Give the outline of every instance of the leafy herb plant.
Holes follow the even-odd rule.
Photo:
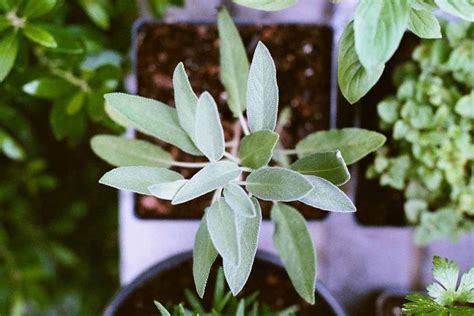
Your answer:
[[[189,162],[173,161],[170,154],[159,147],[143,141],[104,135],[92,138],[92,149],[101,157],[117,167],[100,178],[100,183],[120,189],[170,200],[173,205],[184,203],[214,191],[211,205],[207,208],[197,233],[194,248],[194,276],[197,292],[203,296],[210,268],[218,254],[223,258],[224,274],[234,296],[240,292],[249,277],[256,251],[262,217],[259,200],[273,202],[271,217],[275,227],[273,239],[291,279],[299,294],[309,302],[314,303],[314,284],[316,276],[316,258],[312,240],[302,215],[284,202],[298,201],[323,210],[348,213],[356,211],[354,205],[339,187],[351,178],[345,163],[352,163],[382,146],[386,137],[375,132],[353,128],[314,133],[302,140],[293,150],[280,149],[279,136],[276,132],[278,107],[278,90],[275,65],[269,51],[262,42],[258,43],[250,66],[241,38],[227,11],[223,9],[219,12],[218,23],[220,38],[221,80],[228,95],[228,105],[236,119],[236,124],[245,136],[226,141],[216,103],[208,92],[204,92],[198,97],[192,89],[182,63],[178,64],[173,75],[176,109],[155,100],[119,93],[105,95],[109,116],[118,123],[155,137],[175,146],[190,155],[207,158],[208,162]],[[180,173],[167,169],[171,167],[194,168],[200,171],[186,180]],[[287,166],[277,162],[288,160],[288,155],[298,155],[299,159]]]
[[[435,282],[427,287],[429,297],[419,294],[410,294],[405,298],[410,302],[403,304],[402,315],[417,315],[422,316],[426,315],[453,316],[468,316],[474,314],[474,266],[467,273],[463,274],[458,285],[458,280],[460,271],[456,263],[445,258],[437,257],[433,257],[433,275]]]
[[[406,199],[405,208],[406,217],[409,222],[417,226],[415,239],[418,244],[426,244],[435,239],[446,238],[457,239],[465,232],[474,230],[474,130],[474,92],[473,88],[474,26],[468,23],[450,24],[445,27],[446,39],[426,41],[418,46],[412,56],[413,60],[398,67],[394,74],[394,82],[398,89],[396,96],[391,96],[378,104],[378,112],[381,122],[381,127],[392,134],[392,141],[378,152],[374,164],[368,169],[367,176],[372,177],[379,177],[381,184],[403,191]]]

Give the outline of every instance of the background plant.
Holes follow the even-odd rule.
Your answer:
[[[406,219],[416,226],[415,242],[425,244],[435,239],[444,238],[458,239],[463,233],[474,230],[474,149],[474,92],[473,88],[474,26],[468,23],[449,24],[444,28],[445,38],[423,42],[413,51],[412,60],[399,66],[394,73],[394,83],[398,88],[397,93],[378,104],[378,112],[381,122],[381,128],[391,133],[392,139],[384,148],[377,153],[374,164],[368,171],[368,177],[379,177],[381,184],[403,191],[406,199],[405,206]]]
[[[183,64],[178,64],[173,75],[176,109],[153,99],[119,93],[105,95],[107,112],[117,123],[165,141],[190,155],[207,158],[208,162],[189,162],[173,161],[170,154],[159,147],[144,141],[105,135],[92,138],[92,147],[96,154],[117,167],[104,175],[100,180],[102,184],[171,201],[173,205],[184,203],[214,191],[211,205],[207,208],[197,233],[194,248],[194,278],[198,295],[203,296],[210,269],[218,254],[223,258],[224,274],[234,296],[240,292],[249,277],[257,247],[261,218],[259,200],[273,201],[271,216],[275,228],[273,239],[285,267],[298,293],[309,302],[314,303],[314,284],[316,276],[316,258],[312,240],[302,215],[284,202],[297,201],[324,210],[340,212],[355,212],[355,206],[339,187],[351,178],[345,162],[352,163],[380,147],[385,141],[385,137],[378,133],[360,129],[345,129],[314,133],[299,142],[294,150],[275,149],[280,135],[276,133],[278,106],[278,90],[275,65],[269,52],[263,43],[259,42],[250,65],[241,38],[227,11],[223,9],[219,12],[218,21],[220,40],[221,80],[228,95],[228,105],[244,135],[242,140],[237,132],[232,140],[225,140],[216,102],[208,92],[204,92],[198,97],[190,86]],[[188,180],[168,167],[194,168],[199,171]],[[288,167],[277,166],[282,156],[298,155],[298,159]],[[272,166],[268,166],[275,153],[278,157]]]

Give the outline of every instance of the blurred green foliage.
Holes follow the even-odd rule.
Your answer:
[[[122,89],[122,79],[130,67],[126,57],[129,50],[132,23],[146,8],[153,11],[149,14],[161,15],[170,4],[180,4],[175,0],[130,1],[126,0],[0,0],[0,315],[99,315],[118,286],[117,273],[117,199],[115,193],[96,184],[106,167],[91,154],[88,143],[90,136],[104,130],[122,131],[105,116],[103,93]]]

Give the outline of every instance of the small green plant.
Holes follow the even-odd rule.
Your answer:
[[[316,276],[316,258],[312,240],[302,215],[295,209],[283,202],[298,201],[319,209],[340,212],[354,212],[355,208],[351,201],[339,187],[351,178],[345,163],[350,164],[382,146],[386,137],[375,132],[353,128],[313,133],[299,142],[295,149],[287,150],[281,148],[277,132],[278,90],[275,65],[270,53],[263,43],[258,43],[250,67],[241,38],[227,11],[223,9],[219,12],[218,23],[220,39],[221,79],[228,95],[228,104],[235,117],[238,130],[232,139],[226,142],[216,103],[207,91],[198,97],[192,89],[182,62],[177,66],[173,75],[176,109],[155,100],[119,93],[107,94],[105,98],[109,115],[118,123],[155,137],[175,146],[190,155],[207,158],[208,162],[189,162],[173,161],[170,154],[159,147],[143,141],[104,135],[92,138],[92,147],[95,153],[117,167],[100,178],[100,183],[120,189],[170,200],[173,205],[187,202],[214,191],[211,205],[207,208],[197,234],[194,249],[194,275],[197,291],[201,298],[204,293],[209,271],[218,254],[223,258],[224,274],[234,296],[241,291],[251,271],[256,250],[262,216],[258,200],[273,201],[271,217],[275,227],[273,239],[289,275],[299,294],[309,302],[314,303],[314,284]],[[188,180],[177,172],[167,169],[172,166],[200,170]],[[288,160],[288,155],[298,155],[299,159],[289,165],[277,163]],[[273,158],[274,165],[268,165]],[[245,136],[241,139],[241,130]]]
[[[372,178],[379,177],[381,184],[403,191],[406,199],[405,210],[407,220],[416,226],[415,241],[419,244],[426,244],[435,239],[444,238],[458,239],[463,233],[474,230],[474,129],[474,92],[472,84],[474,80],[473,70],[474,50],[474,25],[466,23],[447,25],[445,29],[446,39],[426,41],[418,46],[412,56],[413,60],[398,67],[394,74],[394,82],[398,89],[396,96],[391,96],[378,104],[378,112],[381,122],[381,127],[392,134],[392,141],[377,153],[374,164],[368,170],[367,175]]]
[[[405,298],[410,302],[403,304],[402,315],[409,315],[425,316],[429,315],[450,316],[467,316],[474,315],[474,266],[467,273],[463,274],[458,285],[458,280],[460,271],[456,263],[445,258],[437,257],[433,257],[433,275],[435,282],[427,287],[429,297],[419,294],[410,294]]]
[[[259,293],[255,292],[246,297],[238,299],[232,296],[232,292],[225,290],[224,274],[221,267],[218,271],[215,284],[215,287],[211,309],[207,312],[200,301],[190,289],[184,289],[184,295],[190,307],[189,309],[182,304],[178,304],[174,306],[168,306],[168,309],[159,302],[154,300],[155,305],[160,312],[162,316],[190,316],[207,315],[211,316],[228,315],[234,315],[239,316],[243,315],[256,316],[295,316],[299,309],[295,304],[277,312],[273,311],[266,305],[258,302]],[[169,310],[173,311],[170,314]]]

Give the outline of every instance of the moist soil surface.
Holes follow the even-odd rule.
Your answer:
[[[190,259],[180,264],[155,275],[137,289],[128,298],[116,311],[115,316],[147,316],[160,315],[153,303],[156,299],[165,306],[171,306],[178,303],[184,303],[185,307],[190,307],[184,296],[184,289],[190,289],[196,296],[192,274],[192,260]],[[245,297],[257,291],[259,292],[258,303],[268,305],[274,312],[296,304],[300,306],[299,315],[319,315],[330,316],[334,314],[331,308],[317,292],[315,305],[310,305],[300,298],[294,289],[285,271],[281,268],[268,262],[256,259],[249,280],[239,297]],[[211,306],[217,268],[217,261],[213,268],[207,284],[206,291],[202,304],[208,311]]]
[[[270,51],[275,61],[278,76],[280,113],[285,108],[290,108],[292,115],[291,122],[279,130],[281,143],[285,148],[292,149],[300,139],[313,132],[329,129],[330,107],[330,87],[332,30],[328,27],[312,25],[284,25],[268,26],[245,25],[239,27],[240,32],[250,60],[258,41],[263,41]],[[187,69],[191,84],[197,95],[207,90],[215,97],[223,120],[226,142],[234,137],[237,125],[225,102],[226,96],[224,89],[219,80],[219,42],[216,26],[203,24],[153,24],[143,24],[139,29],[136,38],[136,61],[137,93],[142,96],[159,100],[174,107],[172,80],[173,71],[177,64],[182,61]],[[142,218],[187,219],[202,218],[203,210],[210,204],[211,194],[184,204],[173,206],[167,201],[163,201],[149,196],[136,195],[136,215]],[[139,138],[146,139],[157,143],[170,152],[175,160],[184,161],[202,161],[202,158],[188,155],[174,147],[143,135],[138,135]],[[308,219],[322,219],[328,214],[297,202],[292,204]],[[197,170],[173,168],[187,178],[191,177]],[[271,204],[262,202],[263,217],[268,218]]]

